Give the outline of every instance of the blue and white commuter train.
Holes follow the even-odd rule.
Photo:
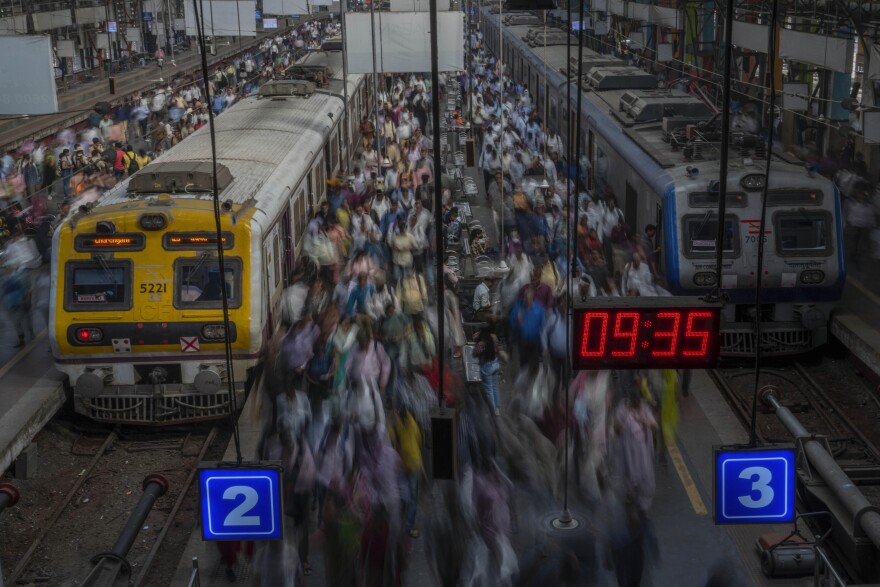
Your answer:
[[[577,40],[553,28],[544,47],[542,19],[522,12],[504,14],[503,43],[499,43],[499,19],[497,9],[482,7],[480,18],[484,44],[498,57],[501,44],[508,73],[525,86],[549,128],[559,129],[564,142],[574,140],[577,91],[583,90],[581,109],[582,151],[588,158],[587,186],[590,190],[615,194],[628,226],[641,232],[647,224],[656,224],[661,248],[659,264],[669,290],[675,295],[705,295],[716,288],[715,250],[717,223],[719,163],[718,156],[720,122],[705,103],[687,92],[659,88],[658,77],[612,57],[584,49],[584,78],[579,86],[566,73],[576,74],[577,49],[572,47],[573,63],[567,61],[565,43]],[[760,235],[761,193],[765,180],[762,138],[735,130],[730,153],[722,283],[728,301],[723,311],[721,353],[728,356],[747,356],[755,353],[754,288],[759,277],[763,283],[761,347],[766,355],[796,354],[825,344],[831,309],[841,297],[845,276],[840,194],[832,181],[810,173],[803,165],[775,156],[771,168],[765,231]],[[763,275],[757,276],[758,241],[765,241]],[[566,108],[567,84],[572,83],[570,102]]]

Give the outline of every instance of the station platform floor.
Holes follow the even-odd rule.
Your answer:
[[[880,379],[880,288],[880,275],[876,278],[866,273],[849,273],[842,298],[832,315],[830,334],[837,338],[864,367],[873,373],[875,379]]]
[[[36,435],[64,404],[65,398],[62,375],[50,366],[52,362],[47,335],[49,279],[48,269],[44,267],[35,278],[34,301],[31,311],[25,319],[26,343],[22,348],[15,348],[19,338],[5,309],[0,310],[0,474],[8,468]]]
[[[761,572],[754,541],[763,533],[787,533],[792,527],[773,525],[747,526],[716,526],[712,519],[713,446],[741,443],[747,440],[747,435],[706,372],[698,370],[693,377],[690,396],[681,401],[681,424],[676,445],[668,450],[667,464],[656,464],[657,493],[652,506],[651,517],[659,549],[659,558],[642,584],[658,586],[674,585],[691,586],[705,585],[713,566],[723,564],[727,574],[735,576],[731,585],[802,587],[807,579],[766,579]],[[196,527],[182,555],[171,585],[177,587],[188,586],[194,556],[198,560],[201,586],[258,585],[255,575],[245,559],[235,567],[236,581],[229,581],[215,545],[202,540],[200,530]],[[408,586],[430,586],[436,584],[425,551],[426,537],[411,541],[411,557],[402,584]],[[254,393],[249,399],[239,419],[244,459],[253,458],[260,435],[260,417]],[[539,526],[528,519],[523,511],[519,519],[519,533],[511,539],[521,561],[532,554]],[[314,572],[304,580],[306,585],[326,585],[321,531],[311,533],[310,559]],[[432,506],[443,482],[435,482],[434,493],[424,496],[420,503],[420,517]],[[613,574],[602,566],[600,556],[599,586],[609,586],[617,584]],[[231,441],[223,460],[235,460],[234,449]]]

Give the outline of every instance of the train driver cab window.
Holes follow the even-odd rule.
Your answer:
[[[66,272],[67,291],[64,302],[65,311],[73,311],[127,310],[131,308],[132,302],[131,290],[132,274],[131,263],[126,261],[108,261],[101,258],[92,261],[79,261],[67,263]]]
[[[684,246],[686,257],[713,257],[716,252],[716,245],[718,225],[717,216],[712,211],[708,211],[704,214],[684,216],[683,221]],[[724,254],[739,255],[739,246],[738,223],[736,217],[727,215],[725,223],[726,228],[723,243]]]
[[[829,234],[830,228],[830,217],[825,213],[814,213],[796,212],[794,213],[781,213],[774,215],[774,227],[776,235],[776,247],[778,255],[787,256],[824,256],[831,253]]]
[[[236,258],[224,257],[225,278],[221,279],[218,261],[207,251],[196,257],[180,258],[175,261],[175,285],[174,298],[175,308],[222,308],[222,292],[225,285],[230,308],[238,308],[241,304],[241,260]]]

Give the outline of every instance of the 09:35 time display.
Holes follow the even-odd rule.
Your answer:
[[[628,308],[624,309],[591,309],[575,311],[574,367],[584,369],[709,367],[717,359],[718,343],[719,311],[714,308]]]

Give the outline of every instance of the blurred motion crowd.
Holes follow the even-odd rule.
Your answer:
[[[655,492],[655,461],[665,462],[665,446],[675,440],[679,394],[687,394],[687,374],[674,371],[582,372],[571,375],[567,368],[567,290],[576,295],[661,295],[653,226],[638,235],[626,226],[609,191],[579,192],[574,170],[560,155],[562,143],[533,110],[526,90],[504,77],[476,34],[468,43],[475,67],[457,77],[465,104],[472,88],[476,113],[467,123],[462,109],[446,117],[447,129],[472,124],[479,137],[490,224],[471,231],[457,197],[458,178],[434,174],[431,81],[424,75],[381,75],[378,113],[361,120],[359,152],[348,176],[328,180],[329,196],[309,222],[295,283],[284,292],[283,329],[273,341],[262,402],[263,432],[259,457],[283,462],[288,541],[251,548],[236,544],[221,547],[227,574],[234,581],[239,557],[247,554],[263,585],[297,585],[313,572],[310,542],[320,537],[326,585],[413,585],[414,540],[424,538],[428,565],[437,585],[593,585],[610,572],[619,585],[638,586],[660,554],[648,515]],[[436,482],[429,471],[433,408],[440,406],[455,409],[454,481]],[[585,516],[590,529],[565,542],[556,540],[540,524],[541,517],[559,510],[567,480],[571,508]],[[573,218],[568,199],[582,207],[577,231],[568,235]],[[435,282],[435,263],[442,263],[443,295]],[[482,259],[470,273],[462,258]],[[430,213],[440,192],[440,217]],[[444,312],[444,332],[438,332],[439,312]],[[444,247],[436,250],[438,232]]]

